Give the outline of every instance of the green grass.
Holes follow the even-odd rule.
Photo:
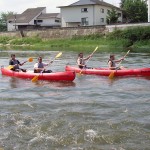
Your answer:
[[[106,35],[95,34],[83,36],[74,36],[70,39],[51,39],[47,40],[37,37],[27,38],[29,37],[22,38],[4,37],[0,37],[0,44],[1,48],[6,49],[10,49],[21,50],[19,49],[26,50],[34,50],[38,51],[39,50],[43,50],[47,51],[56,50],[61,51],[59,50],[72,51],[80,51],[84,52],[85,51],[89,51],[93,50],[96,46],[99,46],[99,51],[103,52],[104,51],[110,52],[115,51],[123,51],[129,49],[132,51],[137,52],[150,52],[150,42],[149,37],[150,33],[149,32],[149,28],[136,28],[134,29],[130,29],[122,31],[120,30],[116,30],[113,32]],[[142,32],[142,30],[144,34],[142,34],[141,38],[137,38]],[[131,39],[134,37],[134,40]],[[139,32],[136,31],[140,30],[139,31]]]

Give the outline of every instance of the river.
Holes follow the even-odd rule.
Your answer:
[[[116,78],[113,80],[109,80],[108,77],[94,76],[87,75],[77,76],[73,82],[57,82],[39,81],[33,84],[30,80],[26,80],[4,76],[0,75],[0,150],[150,150],[150,78],[138,77],[130,77]],[[8,66],[9,57],[11,53],[15,53],[17,58],[22,62],[26,60],[30,57],[34,57],[34,62],[27,62],[22,68],[32,69],[38,55],[43,55],[43,61],[47,62],[55,57],[59,52],[48,52],[40,51],[36,52],[32,51],[0,51],[0,65]],[[125,67],[131,68],[150,67],[150,53],[129,53],[125,60],[121,63]],[[62,56],[54,61],[50,68],[54,71],[64,71],[66,64],[75,65],[77,56],[77,52],[63,52]],[[97,67],[107,67],[108,53],[98,51],[93,56],[88,63],[88,66]],[[116,53],[116,58],[122,57],[125,53]]]

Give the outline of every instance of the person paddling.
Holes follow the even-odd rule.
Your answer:
[[[19,68],[19,66],[25,65],[24,64],[28,61],[26,61],[22,63],[18,62],[20,61],[16,59],[15,54],[11,54],[11,60],[9,61],[9,65],[11,65],[11,66],[10,70],[17,71],[19,72],[20,70],[24,72],[26,72],[26,69]]]
[[[38,61],[34,66],[34,73],[42,73],[40,72],[45,73],[49,73],[53,72],[50,70],[46,70],[45,67],[49,65],[51,62],[52,64],[52,60],[50,63],[46,63],[42,62],[42,57],[40,57],[42,56],[38,57]]]
[[[83,58],[83,53],[79,53],[78,55],[77,64],[80,69],[84,68],[88,68],[87,67],[85,63],[85,62],[91,58],[93,56],[91,55],[87,56],[89,57]]]
[[[108,61],[108,66],[110,70],[117,70],[115,69],[119,70],[117,69],[123,69],[122,65],[121,67],[116,67],[116,63],[120,62],[125,59],[124,58],[124,57],[118,60],[115,60],[115,56],[114,55],[110,55],[110,57]]]

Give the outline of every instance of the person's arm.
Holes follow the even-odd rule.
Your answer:
[[[124,57],[118,60],[113,60],[117,63],[121,61],[124,60]]]
[[[84,58],[84,62],[85,61],[91,58],[93,56],[91,55],[87,56],[89,57]]]
[[[42,62],[44,67],[48,66],[51,62],[49,63],[44,63]]]
[[[78,66],[81,65],[79,57],[77,60],[77,64]]]
[[[20,67],[21,66],[25,64],[25,63],[29,61],[26,61],[22,63],[19,62]]]

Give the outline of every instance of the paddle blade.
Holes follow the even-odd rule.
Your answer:
[[[98,46],[97,46],[94,51],[95,53],[98,48]]]
[[[109,76],[109,79],[113,79],[114,77],[114,73],[116,72],[112,71]]]
[[[33,58],[31,56],[28,60],[28,62],[32,62],[33,60]]]
[[[37,82],[38,81],[38,77],[39,77],[37,74],[36,77],[35,75],[31,81],[33,82]]]
[[[55,58],[57,58],[61,56],[62,54],[62,52],[61,52],[57,54]]]
[[[13,65],[9,65],[7,68],[8,70],[9,68],[9,70],[14,68],[14,66]]]
[[[77,76],[81,76],[82,75],[82,71],[81,70],[78,74],[77,72]]]

